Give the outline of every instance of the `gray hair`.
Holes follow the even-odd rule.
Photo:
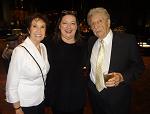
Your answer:
[[[110,16],[108,12],[105,8],[101,7],[97,7],[97,8],[90,9],[89,13],[88,11],[87,20],[87,21],[90,26],[90,17],[96,14],[104,14],[108,20],[109,18],[110,20]]]

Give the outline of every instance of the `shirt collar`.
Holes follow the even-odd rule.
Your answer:
[[[110,44],[111,41],[112,43],[113,33],[111,29],[110,30],[106,36],[103,40],[106,45]],[[99,40],[101,40],[100,38]]]

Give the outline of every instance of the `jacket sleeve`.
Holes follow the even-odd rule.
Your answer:
[[[20,70],[23,63],[22,64],[23,60],[22,59],[24,58],[23,55],[21,48],[17,47],[18,48],[15,48],[12,54],[11,59],[9,66],[8,74],[7,74],[6,89],[6,98],[7,102],[12,103],[18,102],[19,101],[18,90],[18,86],[20,78]]]
[[[141,55],[140,54],[137,42],[136,41],[135,35],[134,37],[133,35],[130,39],[129,45],[127,46],[130,46],[129,55],[129,64],[130,62],[129,66],[126,71],[125,70],[123,74],[124,80],[125,83],[129,83],[134,80],[135,80],[143,73],[145,68],[143,60]]]

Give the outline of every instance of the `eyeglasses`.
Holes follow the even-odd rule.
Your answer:
[[[69,14],[73,15],[77,15],[77,11],[69,10],[63,10],[61,13],[66,15]]]

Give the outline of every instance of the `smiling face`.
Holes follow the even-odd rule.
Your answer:
[[[44,39],[46,31],[46,24],[43,20],[39,18],[36,18],[32,20],[30,28],[29,27],[30,38],[33,42],[38,43],[39,43]]]
[[[59,26],[59,28],[61,32],[61,36],[64,41],[68,42],[69,41],[74,42],[75,40],[75,34],[77,30],[77,24],[76,17],[72,15],[67,15],[63,16]]]
[[[103,39],[105,36],[106,38],[106,36],[108,33],[110,29],[110,19],[108,19],[106,15],[103,13],[94,13],[96,14],[92,15],[91,16],[89,20],[90,20],[90,24],[91,28],[94,33],[98,38]]]

